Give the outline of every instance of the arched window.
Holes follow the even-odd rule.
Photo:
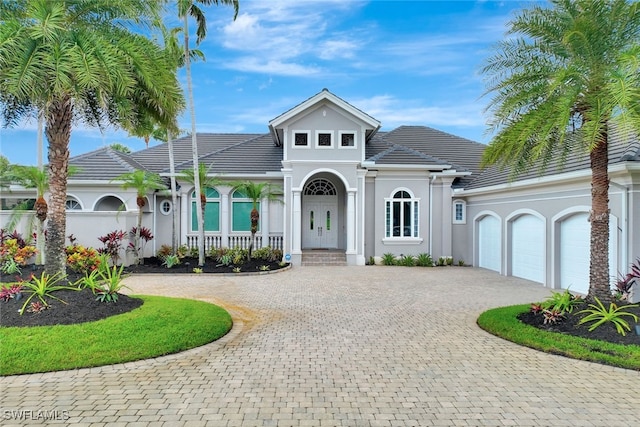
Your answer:
[[[251,231],[251,212],[253,208],[253,204],[252,200],[248,198],[246,194],[239,190],[236,190],[232,195],[232,232],[246,232]],[[256,207],[259,213],[260,211],[260,202],[258,202]],[[260,229],[260,223],[258,223],[258,232]]]
[[[304,195],[330,195],[335,196],[337,193],[335,185],[330,181],[326,179],[320,178],[312,181],[306,184],[304,188]]]
[[[412,194],[407,190],[398,190],[393,193],[392,197],[385,200],[385,217],[386,231],[385,236],[388,238],[417,238],[419,231],[418,225],[419,223],[419,199],[414,198]]]
[[[204,231],[216,232],[220,230],[220,195],[218,191],[213,188],[206,188],[205,193],[206,201],[204,215]],[[191,205],[191,231],[198,231],[197,214],[196,192],[194,190],[191,195],[192,202]]]
[[[70,211],[73,210],[82,210],[82,207],[78,200],[73,197],[69,196],[68,195],[66,201],[65,206],[66,210]]]

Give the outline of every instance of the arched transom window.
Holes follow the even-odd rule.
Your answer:
[[[386,238],[417,238],[419,231],[418,225],[419,223],[419,199],[416,199],[408,190],[397,190],[392,195],[392,197],[385,200],[385,212]]]
[[[326,179],[320,178],[312,181],[307,184],[304,189],[304,195],[337,195],[336,186],[331,182]]]

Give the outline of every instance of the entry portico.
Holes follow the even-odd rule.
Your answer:
[[[364,235],[365,177],[367,170],[361,167],[365,157],[365,144],[381,128],[379,122],[326,90],[324,90],[271,121],[268,126],[276,144],[283,149],[282,169],[286,212],[284,216],[284,253],[290,253],[292,262],[301,263],[302,249],[336,249],[345,251],[348,265],[365,265]]]

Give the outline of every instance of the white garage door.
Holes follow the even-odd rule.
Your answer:
[[[478,222],[478,263],[479,267],[501,272],[501,244],[500,221],[496,218],[492,216],[486,216]]]
[[[587,294],[589,289],[590,245],[590,226],[587,213],[580,213],[571,216],[561,222],[560,243],[560,282],[561,288]],[[618,244],[617,231],[617,219],[610,215],[609,265],[610,269],[610,277],[615,278],[617,269],[617,248]]]
[[[512,264],[511,275],[519,277],[544,284],[544,268],[545,262],[544,258],[545,236],[545,228],[542,220],[532,215],[523,215],[513,221],[511,230],[512,236],[511,260]]]

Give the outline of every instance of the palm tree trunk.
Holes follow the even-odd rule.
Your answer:
[[[135,264],[140,264],[143,257],[139,252],[140,246],[140,240],[141,240],[140,236],[142,224],[143,210],[144,205],[140,206],[140,202],[138,202],[138,214],[136,231],[134,241],[134,252]]]
[[[46,258],[45,271],[50,274],[65,274],[66,258],[64,249],[66,230],[66,214],[65,210],[67,187],[67,179],[69,156],[69,144],[73,111],[71,99],[67,97],[62,99],[56,99],[50,105],[48,110],[45,130],[49,144],[48,154],[49,164],[49,179],[50,203],[48,217],[47,237],[45,247]]]
[[[36,247],[37,251],[36,260],[36,265],[43,265],[45,262],[45,240],[43,232],[44,232],[44,219],[36,224]],[[37,165],[40,170],[43,170],[44,166],[43,157],[43,125],[45,120],[44,115],[44,111],[40,108],[38,115],[38,124],[37,147]]]
[[[188,12],[183,15],[184,29],[185,70],[187,79],[188,99],[191,122],[192,152],[192,158],[194,173],[194,181],[196,196],[196,210],[197,222],[199,226],[198,231],[198,242],[199,266],[203,266],[205,261],[204,244],[204,227],[202,226],[204,219],[202,208],[200,183],[198,161],[198,152],[196,130],[195,108],[194,105],[192,79],[190,66],[188,21]]]
[[[251,258],[252,254],[252,252],[255,240],[255,236],[257,232],[259,220],[259,212],[258,210],[255,206],[250,213],[251,227],[251,240],[249,248],[248,255],[249,259]]]
[[[611,301],[611,293],[609,279],[609,221],[608,192],[609,188],[608,167],[608,136],[606,130],[601,137],[601,141],[590,153],[592,176],[592,209],[590,213],[591,230],[590,245],[590,278],[589,297],[598,297],[602,301]]]
[[[170,183],[172,202],[172,253],[175,254],[178,246],[177,231],[179,227],[177,212],[177,194],[175,172],[175,162],[173,150],[173,142],[171,132],[167,129],[167,141],[169,154],[170,172]]]

